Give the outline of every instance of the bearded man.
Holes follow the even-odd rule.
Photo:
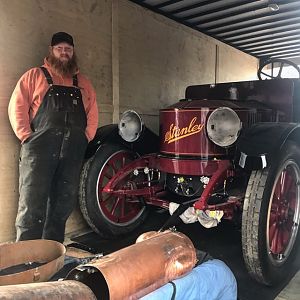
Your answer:
[[[11,97],[8,109],[9,117],[13,130],[21,142],[21,147],[19,163],[19,205],[16,220],[16,241],[43,238],[63,242],[66,222],[76,203],[80,173],[85,152],[88,142],[94,137],[98,124],[98,113],[95,92],[89,80],[80,73],[78,69],[72,36],[64,32],[58,32],[53,35],[49,49],[49,55],[45,58],[43,67],[32,68],[23,75],[18,82]]]

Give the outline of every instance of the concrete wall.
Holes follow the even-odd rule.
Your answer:
[[[119,112],[129,108],[134,108],[144,114],[145,120],[152,129],[157,130],[158,109],[183,97],[185,87],[190,84],[208,83],[216,81],[245,80],[255,77],[257,61],[251,57],[216,41],[139,7],[126,0],[15,0],[0,0],[0,152],[0,242],[14,239],[14,223],[18,199],[18,166],[19,144],[10,127],[7,115],[7,107],[10,95],[18,79],[27,69],[41,64],[53,33],[59,31],[67,31],[73,35],[81,69],[91,80],[96,88],[99,107],[100,126],[109,123],[118,118]],[[68,232],[82,229],[86,226],[77,210],[68,221]]]

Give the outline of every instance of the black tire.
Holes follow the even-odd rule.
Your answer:
[[[94,155],[85,164],[82,171],[81,176],[79,192],[79,200],[80,208],[86,221],[93,230],[102,237],[107,238],[114,238],[118,236],[123,235],[132,231],[140,225],[145,219],[148,212],[141,199],[131,197],[130,200],[127,196],[119,197],[103,193],[101,189],[108,181],[120,168],[138,157],[137,154],[120,145],[114,144],[103,144]],[[137,180],[136,176],[132,181]]]
[[[294,143],[288,142],[283,148],[278,158],[277,163],[263,170],[253,171],[250,177],[245,197],[242,220],[242,240],[243,254],[247,269],[252,277],[259,282],[268,285],[274,285],[284,280],[293,270],[292,266],[295,261],[300,242],[300,234],[298,228],[300,213],[300,189],[299,185],[300,181],[300,170],[299,166],[300,158],[300,151],[298,146]]]

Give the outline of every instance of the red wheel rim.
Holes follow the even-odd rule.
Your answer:
[[[300,173],[298,165],[293,161],[291,160],[286,162],[277,176],[274,185],[270,203],[268,216],[267,235],[268,250],[273,262],[276,263],[281,263],[287,258],[292,249],[297,236],[299,219],[299,183]]]
[[[145,209],[145,206],[142,205],[138,198],[134,196],[130,197],[125,195],[119,196],[103,192],[103,188],[112,177],[123,167],[137,157],[134,153],[124,150],[122,150],[117,152],[110,156],[104,164],[99,174],[97,182],[97,196],[99,208],[102,212],[104,217],[111,223],[121,226],[125,226],[133,222],[138,219]],[[135,187],[135,182],[133,181],[127,180],[118,184],[118,188],[125,188],[130,189]]]

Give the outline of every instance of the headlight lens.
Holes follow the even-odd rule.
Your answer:
[[[119,131],[120,136],[126,141],[129,142],[133,142],[137,140],[140,136],[143,128],[143,123],[141,118],[138,113],[132,110],[128,110],[123,113],[121,117],[118,125]]]
[[[214,110],[210,115],[207,121],[206,127],[208,136],[211,141],[217,145],[223,147],[227,147],[233,144],[237,140],[242,124],[238,116],[235,111],[227,107],[221,107]]]

